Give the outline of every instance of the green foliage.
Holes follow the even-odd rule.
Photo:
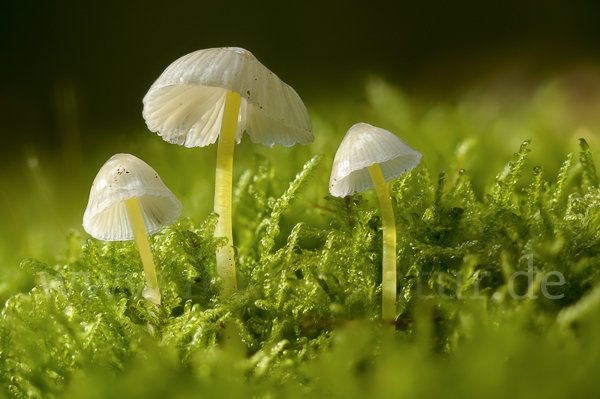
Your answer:
[[[50,265],[28,258],[20,266],[38,279],[31,291],[11,296],[0,314],[0,379],[6,395],[27,398],[166,397],[342,398],[443,396],[450,392],[467,397],[494,396],[588,396],[599,389],[595,373],[600,363],[600,312],[600,190],[592,153],[584,139],[580,141],[581,153],[568,155],[556,165],[528,166],[537,141],[526,140],[489,186],[454,162],[440,173],[424,163],[390,183],[397,228],[398,302],[395,342],[380,342],[382,235],[377,202],[370,192],[345,198],[317,195],[310,188],[327,178],[328,171],[320,154],[307,161],[287,188],[280,187],[277,171],[266,156],[257,155],[234,187],[233,220],[240,291],[227,300],[221,300],[213,253],[226,242],[213,236],[217,217],[211,213],[202,222],[186,217],[150,238],[163,299],[162,307],[153,306],[140,296],[145,283],[137,247],[131,243],[104,243],[70,234],[66,254]],[[457,132],[451,142],[435,143],[438,152],[471,145],[452,111],[440,111],[425,124],[405,96],[379,81],[372,81],[368,89],[370,102],[400,110],[387,118],[405,129],[429,129],[445,120]],[[489,187],[479,196],[476,188]]]

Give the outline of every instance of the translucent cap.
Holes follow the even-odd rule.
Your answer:
[[[220,131],[226,94],[227,89],[240,94],[241,100],[236,136],[236,142],[240,142],[243,132],[247,132],[253,142],[259,142],[269,146],[278,143],[284,146],[293,146],[296,142],[307,144],[313,142],[312,125],[306,108],[297,93],[263,65],[248,51],[240,48],[215,48],[196,51],[182,57],[171,64],[153,84],[144,98],[143,116],[150,130],[159,134],[166,141],[188,147],[203,147],[215,142]]]
[[[352,126],[347,132],[339,147],[334,159],[329,186],[329,190],[332,196],[343,197],[375,187],[367,168],[378,162],[386,182],[390,181],[418,165],[421,159],[421,154],[391,132],[365,123],[359,123]]]
[[[109,241],[132,240],[134,237],[123,200],[137,198],[147,234],[151,234],[172,223],[180,216],[182,207],[175,195],[167,188],[153,168],[140,159],[130,154],[115,154],[100,169],[92,185],[88,204],[83,217],[83,226],[86,232],[98,239]]]

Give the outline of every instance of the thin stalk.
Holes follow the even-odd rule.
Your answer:
[[[147,287],[143,292],[143,296],[149,301],[157,306],[161,306],[161,295],[158,285],[155,267],[142,216],[137,198],[132,198],[124,201],[128,218],[133,231],[134,235],[143,264],[145,277],[147,282]]]
[[[393,334],[394,328],[392,323],[395,319],[396,285],[396,234],[395,221],[391,198],[389,194],[385,180],[378,164],[375,164],[367,168],[373,181],[380,206],[382,221],[383,236],[382,287],[382,317],[384,324],[384,333],[389,333]]]
[[[237,286],[233,246],[231,213],[232,199],[232,177],[233,155],[238,118],[241,99],[239,94],[228,90],[225,102],[224,111],[221,129],[219,134],[216,165],[215,189],[214,211],[219,214],[219,218],[215,233],[215,237],[227,237],[228,243],[217,252],[217,272],[222,281],[221,292],[221,297],[225,299],[237,292]]]

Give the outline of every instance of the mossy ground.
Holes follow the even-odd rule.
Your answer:
[[[69,234],[61,254],[22,261],[23,274],[2,291],[8,297],[0,318],[0,378],[5,396],[40,398],[187,397],[331,398],[460,396],[465,397],[586,397],[600,389],[596,376],[600,361],[600,259],[600,191],[593,156],[598,140],[590,132],[599,127],[590,116],[570,107],[570,89],[558,81],[513,98],[497,87],[469,94],[456,104],[417,104],[386,83],[373,78],[367,85],[366,101],[311,107],[316,140],[312,146],[288,149],[259,147],[245,142],[235,151],[234,225],[240,293],[227,300],[219,299],[213,252],[224,242],[213,237],[216,215],[211,214],[214,153],[207,149],[190,150],[169,145],[145,131],[142,145],[124,141],[123,147],[104,149],[89,160],[101,163],[115,152],[132,152],[151,164],[183,202],[184,218],[150,238],[160,278],[164,306],[156,308],[140,297],[144,281],[138,252],[132,243],[105,243],[85,237],[79,230]],[[390,184],[398,232],[398,317],[395,342],[380,342],[381,225],[374,192],[343,199],[327,196],[327,182],[334,153],[348,126],[361,120],[392,130],[424,155],[422,165]],[[75,201],[83,213],[89,183]],[[88,167],[79,179],[92,181],[94,167]],[[61,181],[46,182],[40,173],[38,183],[61,187]],[[48,194],[46,206],[57,208]]]

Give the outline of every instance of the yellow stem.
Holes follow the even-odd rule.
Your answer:
[[[378,164],[375,164],[367,168],[374,183],[380,206],[382,218],[383,239],[382,284],[382,318],[385,326],[385,330],[393,332],[394,328],[391,323],[395,321],[396,299],[396,235],[395,220],[391,200],[384,177]]]
[[[232,195],[232,177],[233,155],[238,118],[241,99],[239,94],[228,90],[225,103],[221,129],[219,134],[216,167],[215,190],[214,211],[219,214],[219,218],[215,233],[215,237],[228,237],[228,243],[217,252],[217,272],[222,281],[221,297],[225,299],[230,297],[233,293],[237,292],[237,286],[233,246],[231,213]]]
[[[158,285],[155,267],[142,216],[137,198],[132,198],[124,201],[128,218],[133,231],[134,235],[142,261],[147,284],[147,288],[144,290],[143,295],[147,300],[159,306],[161,303],[161,295]]]

